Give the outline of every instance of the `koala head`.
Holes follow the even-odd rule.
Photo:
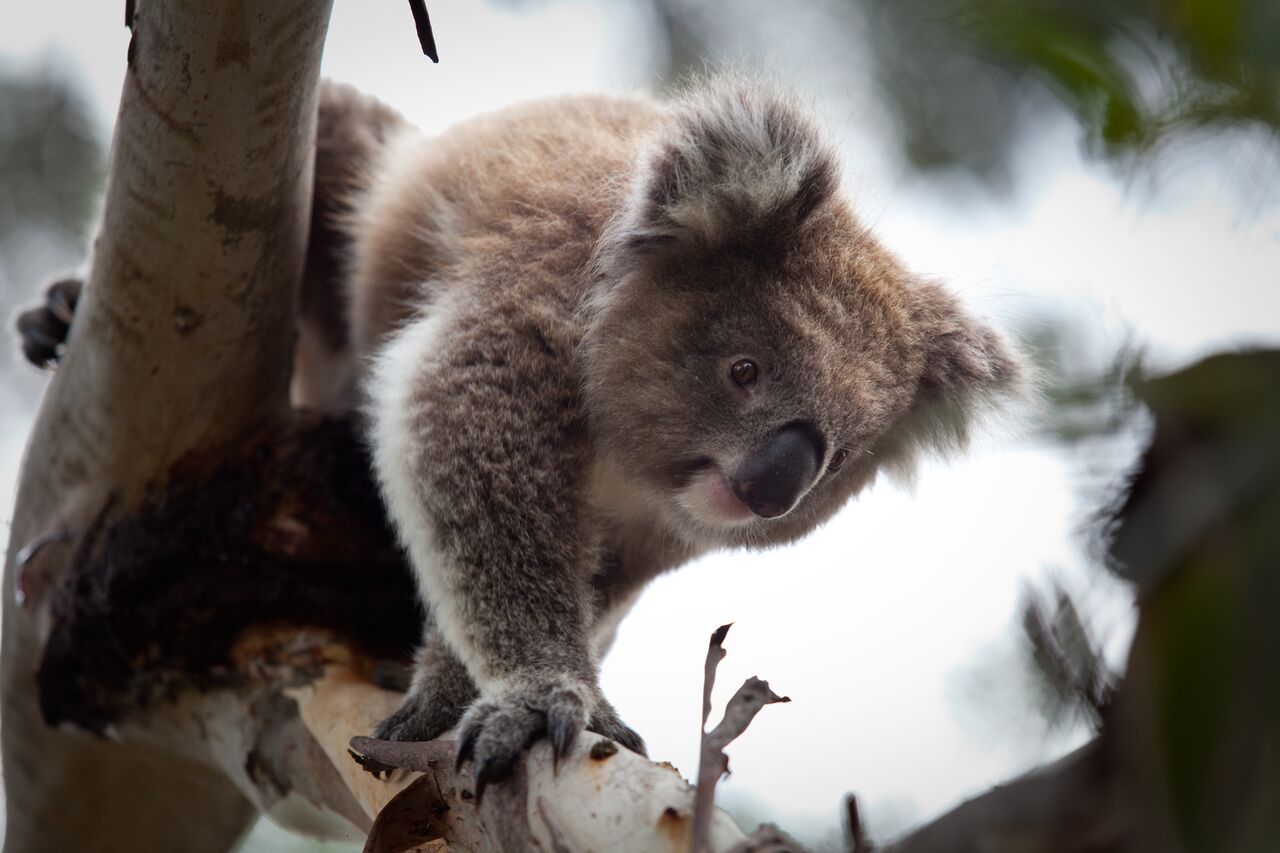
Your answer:
[[[673,107],[668,121],[645,151],[628,197],[597,247],[596,277],[583,350],[585,389],[595,443],[680,538],[695,545],[762,545],[788,541],[811,530],[872,481],[881,466],[908,466],[918,448],[962,445],[972,412],[1018,383],[1019,361],[995,331],[972,317],[941,286],[913,275],[861,225],[840,192],[837,160],[817,127],[789,101],[759,86],[730,82],[704,87]]]

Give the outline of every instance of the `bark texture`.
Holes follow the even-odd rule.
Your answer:
[[[21,592],[22,606],[6,594],[3,621],[3,758],[7,809],[5,851],[224,850],[242,834],[255,812],[222,772],[147,744],[122,744],[46,727],[37,706],[34,675],[50,622],[49,601],[77,537],[103,516],[124,514],[139,503],[148,485],[162,485],[174,462],[229,451],[270,425],[283,409],[292,345],[292,291],[300,269],[306,233],[318,66],[331,4],[325,0],[282,0],[268,4],[199,0],[154,0],[136,11],[102,221],[67,354],[46,394],[26,451],[5,568],[7,589]]]

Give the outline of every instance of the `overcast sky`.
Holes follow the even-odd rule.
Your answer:
[[[765,553],[716,555],[656,582],[624,625],[604,671],[604,688],[627,720],[647,738],[653,758],[670,760],[688,776],[694,772],[702,659],[708,633],[722,622],[735,622],[718,683],[721,702],[747,675],[758,674],[795,701],[766,709],[731,751],[732,774],[723,795],[787,826],[834,824],[842,793],[857,790],[873,823],[889,829],[925,817],[1068,748],[1085,735],[1078,730],[1046,736],[1027,707],[1029,696],[1018,676],[1015,617],[1022,585],[1056,573],[1084,598],[1118,662],[1130,629],[1127,593],[1087,564],[1079,532],[1097,497],[1078,460],[1019,437],[1016,423],[960,461],[926,466],[913,492],[882,482],[806,542]],[[847,184],[868,219],[912,267],[950,282],[977,310],[1010,327],[1067,315],[1099,363],[1125,340],[1145,348],[1154,364],[1171,367],[1221,347],[1280,340],[1280,205],[1240,186],[1249,164],[1214,161],[1214,151],[1154,180],[1125,178],[1107,166],[1082,160],[1071,123],[1049,121],[1018,156],[1018,193],[1001,198],[906,177],[897,169],[882,111],[870,96],[862,54],[816,12],[787,18],[788,41],[775,4],[755,3],[733,14],[756,23],[724,48],[728,57],[793,81],[823,104],[848,156]],[[435,67],[420,56],[404,3],[337,0],[324,71],[375,93],[430,131],[483,110],[539,94],[652,85],[654,55],[644,13],[628,3],[436,3],[431,8],[443,62]],[[0,61],[63,65],[88,94],[108,135],[124,69],[123,3],[49,0],[10,7],[0,32]],[[7,519],[26,419],[9,412],[0,423],[0,504]],[[1136,449],[1136,434],[1111,458],[1107,472],[1117,476]]]

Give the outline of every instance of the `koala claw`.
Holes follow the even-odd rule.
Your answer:
[[[558,765],[561,757],[570,753],[578,735],[579,729],[574,726],[574,721],[551,710],[548,714],[548,724],[553,756],[553,772],[558,771]]]
[[[490,781],[500,781],[510,769],[500,771],[489,761],[482,760],[476,764],[474,776],[474,801],[477,807],[481,804],[484,792]]]
[[[590,731],[608,738],[627,749],[642,756],[647,756],[647,751],[643,740],[638,733],[621,721],[616,712],[608,703],[602,702],[586,728]]]
[[[474,757],[475,745],[479,731],[476,727],[467,727],[461,732],[457,747],[457,752],[455,764],[455,774],[459,771],[466,762]]]
[[[493,697],[476,701],[463,717],[457,751],[458,767],[470,759],[475,761],[475,793],[478,801],[487,785],[505,779],[525,750],[539,738],[547,737],[551,742],[554,767],[558,769],[559,761],[571,753],[583,728],[597,730],[631,749],[643,751],[643,743],[637,735],[618,720],[616,714],[591,686],[566,679],[558,678],[505,691]],[[589,717],[587,709],[594,704],[598,713]]]

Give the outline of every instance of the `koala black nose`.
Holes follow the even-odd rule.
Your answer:
[[[791,425],[783,428],[770,437],[735,473],[730,482],[734,494],[748,506],[755,515],[764,518],[775,518],[786,514],[796,503],[817,476],[821,453],[818,437],[808,425]]]

